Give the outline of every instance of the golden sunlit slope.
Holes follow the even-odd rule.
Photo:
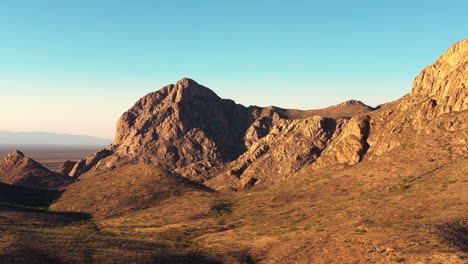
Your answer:
[[[210,189],[202,185],[192,182],[185,178],[172,174],[150,165],[140,164],[123,166],[105,174],[94,177],[81,180],[67,187],[65,191],[58,201],[52,205],[52,209],[57,210],[83,212],[92,213],[95,218],[102,218],[120,215],[131,211],[149,207],[173,196],[177,196],[187,192],[210,192]]]
[[[288,180],[259,191],[245,191],[229,194],[197,195],[174,197],[153,207],[112,219],[98,222],[99,227],[109,232],[124,236],[133,236],[152,241],[173,242],[174,246],[189,245],[213,252],[245,252],[260,263],[374,263],[466,263],[468,239],[467,235],[468,221],[468,157],[452,152],[450,139],[436,134],[427,137],[404,140],[400,146],[375,159],[364,161],[355,166],[338,165],[316,170],[307,167]],[[219,260],[228,261],[229,257],[224,256]]]

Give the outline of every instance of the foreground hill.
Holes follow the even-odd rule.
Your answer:
[[[59,210],[90,213],[97,218],[104,218],[113,217],[152,206],[174,196],[179,196],[187,192],[213,192],[209,188],[179,176],[171,174],[153,166],[143,164],[123,166],[94,178],[84,179],[66,187],[65,191],[58,201],[53,204],[52,209]]]
[[[25,156],[22,152],[15,150],[10,153],[0,160],[0,182],[10,184],[35,187],[50,188],[55,188],[65,186],[73,181],[70,177],[58,174],[49,170],[41,165],[41,164],[30,158]]]

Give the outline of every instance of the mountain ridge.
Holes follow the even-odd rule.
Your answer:
[[[175,84],[168,85],[141,98],[118,121],[114,143],[103,151],[108,154],[91,157],[93,165],[77,173],[75,177],[91,177],[125,164],[142,162],[155,165],[201,183],[217,190],[235,190],[257,186],[266,186],[282,180],[299,170],[312,164],[317,167],[339,164],[355,165],[365,159],[377,156],[398,146],[403,132],[415,128],[418,132],[428,126],[428,120],[445,113],[464,111],[468,105],[466,86],[466,59],[463,54],[467,52],[467,40],[456,43],[432,65],[427,67],[416,77],[411,93],[394,103],[387,105],[377,115],[371,113],[379,108],[372,108],[359,101],[351,100],[332,107],[314,111],[291,110],[274,107],[243,106],[228,99],[222,99],[211,90],[188,78],[183,78]],[[346,116],[340,109],[348,109],[358,106],[359,110],[352,109],[351,115]],[[338,114],[328,117],[329,113],[333,111]],[[463,124],[456,129],[463,129]]]
[[[63,133],[59,133],[40,131],[12,131],[0,130],[0,144],[71,144],[82,145],[86,144],[95,145],[108,145],[112,143],[112,139],[108,139],[91,136],[83,135],[78,135]]]

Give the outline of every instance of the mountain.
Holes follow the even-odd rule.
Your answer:
[[[209,186],[216,189],[230,189],[249,188],[255,185],[267,185],[285,178],[277,173],[270,177],[272,170],[276,170],[283,175],[293,173],[303,166],[312,163],[331,140],[339,134],[342,128],[353,115],[371,112],[375,109],[354,100],[325,109],[304,111],[269,107],[264,108],[253,106],[245,107],[230,100],[220,98],[211,90],[186,77],[175,84],[164,87],[143,97],[119,119],[114,143],[103,151],[99,158],[88,156],[88,163],[93,163],[97,166],[89,166],[69,175],[86,178],[106,171],[124,164],[143,162],[153,164]],[[318,113],[340,118],[319,117]],[[291,142],[284,145],[280,142]]]
[[[72,182],[72,178],[58,174],[47,169],[41,165],[41,164],[30,158],[25,156],[22,152],[16,150],[11,152],[0,160],[0,182],[10,184],[25,186],[47,188],[55,188],[64,186]]]
[[[69,162],[56,170],[75,181],[60,190],[60,197],[46,195],[42,202],[52,202],[49,211],[35,209],[32,219],[27,218],[31,209],[18,206],[32,204],[20,194],[31,197],[44,194],[34,189],[0,184],[5,193],[0,195],[0,202],[17,204],[0,211],[0,228],[3,236],[0,242],[0,262],[25,263],[24,257],[56,263],[302,263],[436,263],[465,264],[468,257],[468,124],[468,74],[468,38],[455,44],[416,77],[410,93],[398,100],[372,108],[353,100],[326,109],[302,111],[269,107],[243,106],[217,96],[214,92],[190,79],[185,79],[144,96],[120,118],[113,144],[77,162]]]
[[[4,131],[0,131],[0,144],[13,144],[17,145],[30,144],[59,144],[68,145],[72,144],[81,145],[109,145],[113,140],[100,138],[89,136],[75,135],[54,133],[48,132],[20,132]]]
[[[74,177],[91,177],[123,165],[142,162],[158,166],[218,190],[234,190],[271,185],[312,164],[316,168],[337,164],[355,165],[365,159],[371,159],[388,151],[399,145],[403,136],[415,128],[418,134],[428,129],[430,121],[443,114],[460,112],[467,108],[466,89],[466,40],[455,44],[432,65],[427,67],[416,79],[410,94],[398,101],[375,108],[369,107],[359,101],[353,100],[324,109],[303,111],[273,107],[245,107],[230,100],[220,98],[211,90],[190,79],[185,78],[176,83],[164,87],[143,97],[118,120],[115,140],[111,146],[87,158],[88,165],[72,173]],[[463,130],[462,115],[454,115],[452,121],[451,130]]]

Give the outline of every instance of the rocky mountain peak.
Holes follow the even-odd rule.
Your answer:
[[[183,78],[176,83],[174,87],[176,91],[175,102],[180,102],[194,100],[199,100],[203,98],[210,100],[220,100],[220,98],[210,89],[203,86],[199,84],[195,81],[191,79],[187,78]]]
[[[199,84],[194,80],[190,78],[183,78],[176,82],[176,86],[178,87],[185,88],[191,86],[198,86]]]
[[[454,44],[437,60],[442,63],[443,62],[453,66],[456,66],[461,63],[466,62],[468,61],[468,38],[463,40],[462,40]]]
[[[7,158],[14,159],[20,158],[24,158],[25,157],[23,153],[21,151],[17,150],[15,150],[11,151],[8,155],[7,153]]]
[[[344,108],[342,107],[355,106],[353,105],[368,106],[366,105],[361,101],[357,100],[349,100],[347,101],[346,101],[337,105],[337,107]]]
[[[136,156],[145,156],[171,167],[184,165],[203,160],[213,162],[231,160],[242,154],[245,150],[243,139],[245,132],[252,121],[248,109],[230,100],[222,99],[209,89],[188,78],[184,78],[173,84],[166,86],[155,92],[149,94],[140,99],[133,107],[123,114],[118,122],[116,136],[114,144],[118,153]]]
[[[404,101],[402,106],[406,108],[421,102],[425,103],[424,107],[429,116],[435,117],[441,114],[453,111],[460,111],[468,109],[468,38],[454,44],[433,64],[425,68],[415,79],[410,96]]]
[[[18,164],[34,164],[35,166],[36,162],[38,166],[42,166],[42,165],[27,157],[21,151],[17,150],[13,150],[2,159],[2,163],[4,167],[7,166],[14,166]]]

